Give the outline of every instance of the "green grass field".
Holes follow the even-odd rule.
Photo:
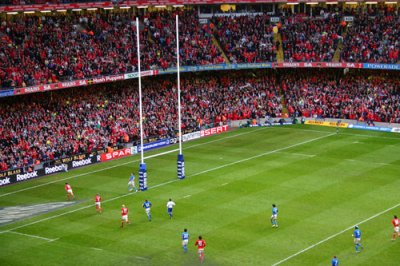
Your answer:
[[[391,223],[394,214],[400,215],[400,134],[345,130],[336,135],[334,128],[299,126],[241,129],[184,144],[186,179],[182,181],[176,179],[176,153],[147,159],[149,188],[146,192],[128,193],[127,184],[130,172],[138,169],[140,157],[136,156],[95,165],[2,188],[0,192],[0,208],[66,201],[64,183],[68,181],[74,189],[77,204],[0,226],[0,265],[200,265],[194,244],[199,234],[206,240],[205,265],[329,265],[333,254],[338,257],[341,265],[400,265],[400,239],[391,242],[393,229]],[[356,223],[360,226],[364,248],[359,254],[355,252],[351,231]],[[120,208],[122,204],[127,205],[132,224],[120,229]],[[279,228],[272,228],[270,220],[272,202],[279,206]],[[181,233],[185,227],[190,232],[189,251],[186,255],[181,248]],[[152,213],[153,220],[149,223],[141,205],[146,198],[153,203]],[[104,213],[96,214],[93,200],[97,192],[102,193]],[[166,202],[170,197],[175,201],[174,218],[170,220],[166,211]],[[175,146],[147,153],[146,156],[177,148]]]

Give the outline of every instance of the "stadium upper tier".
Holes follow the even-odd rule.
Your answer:
[[[400,76],[393,75],[389,72],[363,71],[353,70],[345,76],[341,70],[324,71],[316,70],[285,69],[276,71],[270,70],[259,71],[223,72],[184,75],[181,80],[182,130],[185,133],[234,120],[263,118],[267,115],[271,117],[290,116],[323,117],[354,119],[361,121],[377,121],[400,123]],[[122,147],[124,143],[135,142],[140,138],[137,80],[92,86],[0,99],[0,170],[14,169],[82,153],[89,153],[110,147]],[[153,79],[143,79],[143,125],[145,141],[177,136],[177,93],[175,77],[161,76]]]
[[[271,22],[271,15],[266,14],[233,16],[215,16],[206,20],[200,19],[196,10],[181,10],[145,12],[140,18],[141,70],[165,70],[176,66],[175,14],[179,14],[180,20],[180,65],[185,66],[205,66],[236,63],[284,62],[352,62],[397,64],[400,59],[400,19],[397,9],[388,6],[363,11],[352,10],[344,13],[321,9],[317,17],[280,11],[277,15],[280,22]],[[74,12],[61,14],[1,16],[0,33],[0,78],[1,88],[14,88],[104,76],[135,72],[137,68],[137,60],[135,16],[129,12]],[[351,14],[351,22],[343,21]]]

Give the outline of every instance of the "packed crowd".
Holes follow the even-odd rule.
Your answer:
[[[397,14],[398,10],[386,8],[354,12],[354,21],[350,23],[343,23],[344,13],[334,12],[321,12],[319,16],[312,16],[287,14],[281,17],[279,28],[283,42],[276,41],[273,36],[274,26],[268,15],[225,17],[212,17],[208,23],[201,24],[196,10],[177,9],[170,11],[163,10],[145,13],[140,19],[141,61],[141,69],[164,69],[176,66],[175,13],[180,15],[180,51],[181,65],[202,65],[232,63],[275,62],[278,49],[283,49],[285,61],[332,61],[339,42],[343,41],[342,61],[361,62],[397,63],[400,59],[400,18]],[[107,75],[135,72],[137,68],[136,32],[135,17],[131,12],[75,12],[66,14],[14,16],[7,19],[1,18],[0,29],[0,88],[13,88]]]
[[[395,64],[399,62],[400,58],[400,17],[396,10],[385,10],[374,11],[374,17],[367,13],[363,13],[355,15],[355,20],[352,26],[348,28],[344,42],[344,48],[341,55],[341,60],[348,62],[388,63]]]
[[[292,70],[274,72],[245,72],[241,73],[223,72],[213,75],[206,74],[202,75],[190,74],[183,77],[181,82],[182,126],[183,133],[227,123],[232,120],[253,119],[282,116],[285,106],[289,116],[325,117],[381,122],[400,123],[400,78],[388,72],[356,72],[345,75],[337,71],[310,70],[306,71]],[[81,153],[87,153],[112,147],[119,147],[128,142],[138,142],[140,136],[137,83],[120,82],[111,84],[65,90],[43,94],[36,94],[0,99],[0,170],[17,168]],[[177,120],[176,79],[169,76],[143,80],[144,141],[177,136]]]
[[[73,14],[66,16],[62,15],[41,17],[35,16],[22,17],[18,19],[2,22],[0,26],[0,77],[3,87],[17,87],[51,83],[61,80],[79,79],[101,75],[108,75],[131,72],[137,67],[136,28],[133,17],[126,13],[117,14],[97,13],[83,15]],[[148,69],[153,55],[148,49],[148,40],[145,31],[141,31],[141,39],[143,51],[143,67]]]
[[[79,88],[50,93],[16,97],[0,100],[0,170],[12,169],[32,165],[36,163],[81,153],[86,153],[120,145],[126,142],[136,142],[140,135],[137,84],[124,82],[85,88]],[[189,77],[182,80],[182,132],[189,132],[201,127],[218,125],[229,120],[245,119],[257,116],[264,116],[267,111],[272,116],[280,116],[282,108],[278,88],[273,77],[256,78],[248,74],[235,77],[222,76]],[[144,80],[143,88],[144,140],[148,141],[153,139],[177,136],[176,81],[167,77],[155,80]]]
[[[212,20],[212,27],[216,26],[216,35],[221,44],[222,48],[228,57],[230,62],[235,63],[276,62],[276,44],[274,43],[273,32],[273,26],[270,22],[270,16],[266,15],[258,15],[256,16],[221,17],[214,17]]]
[[[158,61],[158,65],[165,69],[176,65],[176,31],[175,16],[179,15],[179,26],[180,64],[189,66],[198,65],[216,64],[225,63],[218,48],[212,43],[212,30],[208,24],[200,25],[198,15],[196,10],[177,10],[174,12],[165,11],[155,12],[151,12],[144,15],[144,21],[150,32],[154,41],[152,49],[154,55]]]
[[[307,18],[305,19],[301,16],[293,16],[286,18],[281,29],[283,50],[285,61],[296,62],[331,62],[338,46],[338,43],[343,40],[342,34],[344,27],[340,22],[342,18],[334,13],[332,14],[328,14],[318,18]]]
[[[291,116],[296,114],[300,116],[320,118],[333,118],[352,119],[362,121],[388,122],[393,123],[400,123],[400,80],[399,76],[393,76],[391,72],[373,73],[363,72],[347,75],[340,75],[336,72],[328,73],[325,71],[313,71],[310,73],[294,71],[286,71],[281,78],[282,87],[284,91],[286,105]]]

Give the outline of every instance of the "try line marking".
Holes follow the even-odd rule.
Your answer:
[[[337,133],[332,133],[330,134],[315,138],[295,144],[285,147],[271,151],[270,151],[254,156],[216,167],[193,174],[187,177],[192,177],[217,170],[225,167],[237,164],[257,158],[284,150],[299,146],[335,135]],[[89,205],[80,207],[80,208],[72,210],[52,216],[47,217],[36,221],[18,226],[4,231],[0,231],[0,234],[15,230],[39,223],[45,221],[66,215],[72,213],[89,208],[93,207],[95,205],[91,204]],[[152,186],[149,187],[149,189],[164,186],[168,184],[176,182],[182,180],[178,179],[174,179],[169,181]],[[105,203],[113,201],[130,195],[136,195],[131,193],[127,193],[104,201],[102,202]]]
[[[117,164],[112,166],[101,168],[101,169],[83,173],[68,177],[55,180],[41,184],[33,186],[2,194],[0,194],[0,198],[6,196],[33,189],[44,186],[63,181],[78,177],[100,172],[121,166],[133,163],[134,162],[139,162],[140,160],[141,159],[136,159],[134,160]],[[188,149],[204,145],[215,142],[221,141],[225,139],[233,138],[239,136],[253,133],[263,129],[265,128],[261,128],[254,131],[246,132],[238,134],[231,136],[229,136],[215,140],[210,141],[185,147],[185,149]],[[157,154],[146,157],[146,159],[158,156],[160,154]],[[167,151],[162,154],[166,154],[172,152],[173,151],[171,151]],[[175,148],[174,152],[175,151],[180,150]]]
[[[359,225],[367,222],[383,214],[396,208],[400,206],[400,203],[387,209],[368,218],[343,230],[328,237],[314,244],[291,255],[290,256],[275,263],[271,266],[276,266],[281,264],[305,252],[323,243],[328,241],[345,232],[352,229],[357,225]]]

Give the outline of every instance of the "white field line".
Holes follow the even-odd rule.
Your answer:
[[[99,251],[103,251],[103,249],[92,247],[91,248],[91,249]]]
[[[311,157],[315,157],[317,155],[307,154],[298,153],[284,152],[278,152],[280,153],[292,155],[297,156]]]
[[[33,189],[44,186],[63,181],[78,177],[87,175],[99,172],[118,167],[123,165],[130,164],[134,162],[138,162],[141,161],[139,158],[134,160],[122,163],[117,164],[112,166],[101,168],[101,169],[83,173],[68,177],[51,181],[41,184],[10,192],[2,194],[0,194],[0,198],[6,196]],[[219,139],[197,144],[187,147],[184,149],[188,149],[203,145],[204,145],[215,142],[224,140],[225,139],[233,138],[239,136],[253,133],[260,130],[264,129],[265,128],[260,128],[260,129],[253,131],[246,132],[226,137]],[[146,157],[150,159],[150,156]],[[155,154],[154,156],[151,157],[155,157]]]
[[[190,196],[192,195],[187,195],[182,198],[185,198],[192,197]]]
[[[50,242],[52,242],[58,240],[58,238],[56,239],[52,239],[48,238],[35,235],[27,234],[14,231],[8,231],[8,233],[12,233],[15,234],[29,237],[34,238],[40,239],[43,240]]]
[[[143,260],[148,260],[148,258],[137,256],[135,256],[135,258]]]
[[[230,183],[224,183],[220,185],[223,186],[225,186]]]
[[[350,159],[345,159],[346,161],[353,162],[361,163],[370,164],[383,165],[385,166],[392,165],[391,163],[377,162],[369,162],[360,160]]]
[[[305,252],[323,243],[328,241],[345,232],[349,230],[354,229],[355,226],[365,223],[375,218],[400,206],[400,203],[389,208],[370,217],[364,220],[363,220],[358,223],[351,226],[322,240],[312,245],[293,254],[288,257],[277,262],[272,265],[272,266],[276,266],[281,264]]]
[[[187,177],[192,177],[213,171],[229,166],[237,164],[254,159],[260,157],[277,152],[288,149],[315,141],[335,135],[335,133],[327,135],[308,140],[282,148],[267,152],[254,156],[223,165],[206,170],[196,173]],[[72,213],[89,208],[91,208],[95,205],[91,204],[90,205],[84,206],[77,209],[72,210],[42,219],[18,226],[4,231],[0,231],[0,234],[3,233],[36,224],[45,221],[63,216]],[[174,179],[167,182],[162,183],[149,187],[149,189],[164,186],[168,184],[176,182],[182,180],[178,179]],[[104,201],[102,202],[105,203],[109,202],[131,195],[135,195],[131,193],[127,193]]]

